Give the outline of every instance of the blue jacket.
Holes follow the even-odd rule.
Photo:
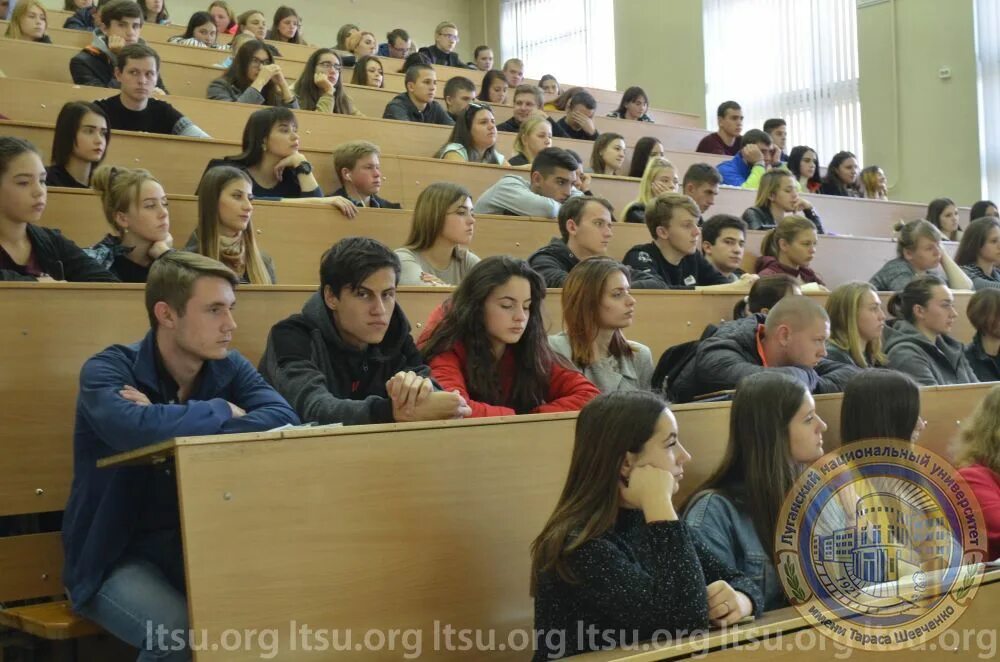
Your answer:
[[[787,606],[787,602],[769,550],[772,546],[765,548],[762,544],[748,512],[717,491],[710,490],[698,493],[691,500],[683,516],[684,521],[693,529],[711,552],[728,566],[737,570],[755,584],[763,596],[765,611]],[[736,489],[737,494],[743,491]]]
[[[738,154],[729,160],[718,165],[717,169],[723,180],[723,184],[731,186],[741,187],[747,180],[751,172],[751,166],[747,164],[742,155]]]
[[[178,522],[176,489],[165,489],[163,474],[170,475],[163,467],[139,466],[97,469],[97,460],[181,436],[263,431],[300,421],[286,401],[264,381],[251,364],[234,350],[225,359],[205,361],[195,390],[185,404],[169,404],[167,388],[158,370],[154,336],[151,330],[141,342],[129,345],[113,345],[86,361],[81,371],[74,435],[74,478],[63,521],[64,570],[63,579],[74,607],[84,604],[93,596],[129,545],[136,532],[153,522]],[[118,395],[124,385],[132,385],[148,397],[153,404],[141,407]],[[248,412],[242,417],[233,419],[228,401]]]

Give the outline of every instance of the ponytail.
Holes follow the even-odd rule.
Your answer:
[[[812,221],[802,216],[788,216],[779,221],[774,228],[766,232],[761,244],[761,256],[766,256],[778,259],[781,239],[791,244],[800,232],[809,230],[816,231],[816,226]]]
[[[735,305],[733,311],[733,318],[738,319],[773,308],[782,298],[794,293],[799,283],[786,273],[760,277],[752,286],[747,296],[739,300]]]
[[[946,285],[940,278],[931,274],[912,279],[903,290],[892,295],[887,304],[887,310],[892,317],[903,319],[911,324],[915,323],[914,307],[918,305],[925,307],[933,296],[933,288]]]
[[[118,236],[124,234],[115,219],[117,213],[127,211],[133,203],[139,199],[142,185],[147,181],[159,182],[148,170],[111,166],[101,166],[93,174],[91,180],[91,186],[100,195],[104,214],[107,221]]]

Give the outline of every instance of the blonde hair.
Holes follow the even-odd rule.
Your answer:
[[[882,351],[882,340],[879,336],[864,345],[858,329],[858,315],[863,295],[868,292],[875,292],[875,288],[867,282],[853,281],[842,285],[834,290],[827,299],[826,307],[830,320],[830,342],[841,349],[848,352],[858,367],[865,368],[887,365],[887,358]],[[867,357],[872,357],[870,366]]]
[[[23,34],[21,30],[20,23],[31,7],[36,7],[42,12],[43,18],[46,24],[46,32],[48,25],[47,12],[44,6],[37,0],[28,0],[27,2],[21,1],[14,8],[10,16],[9,23],[4,35],[6,37],[17,39],[21,38]]]
[[[142,185],[148,181],[160,183],[148,170],[111,166],[101,166],[93,174],[91,180],[91,186],[100,195],[104,214],[107,221],[118,236],[122,236],[124,232],[115,219],[116,213],[127,213],[132,204],[138,202],[140,198]]]
[[[795,182],[795,177],[791,172],[783,169],[772,170],[764,174],[760,181],[754,205],[761,208],[770,207],[771,197],[779,191],[785,177],[790,178]]]
[[[944,238],[940,230],[927,220],[918,219],[905,223],[901,221],[894,225],[893,229],[896,234],[897,253],[899,257],[905,259],[905,250],[915,250],[920,238],[926,238],[936,243],[940,243]]]
[[[457,25],[452,22],[445,21],[438,24],[435,30],[435,35],[440,34],[443,29],[448,28],[454,28],[457,32],[458,28]]]
[[[815,232],[816,228],[815,224],[807,218],[800,216],[787,216],[777,223],[774,228],[765,233],[761,246],[761,255],[778,259],[780,250],[780,240],[784,240],[789,243],[793,242],[800,232],[811,231]]]
[[[215,260],[220,260],[222,246],[219,231],[219,202],[223,191],[233,180],[242,179],[252,185],[248,175],[240,169],[229,166],[218,166],[210,169],[203,175],[198,191],[198,253]],[[245,262],[246,274],[250,283],[270,285],[272,281],[256,242],[256,236],[251,219],[243,233],[243,240],[245,244]]]
[[[367,31],[358,31],[347,38],[346,42],[347,50],[353,53],[353,52],[360,44],[365,35],[370,35],[377,44],[377,39],[373,32]],[[377,47],[376,52],[371,54],[377,55]]]
[[[966,466],[975,463],[982,464],[996,473],[1000,473],[1000,386],[994,386],[980,402],[970,417],[962,427],[960,438],[962,442],[957,454],[959,465]]]
[[[549,121],[547,116],[540,111],[536,111],[520,125],[519,129],[514,141],[514,147],[515,153],[521,154],[527,158],[528,155],[524,153],[524,138],[532,134],[543,122],[547,123]]]
[[[623,218],[628,209],[636,204],[644,208],[650,202],[656,197],[652,191],[652,185],[656,178],[662,172],[668,169],[673,169],[676,175],[677,171],[676,167],[668,159],[661,157],[653,157],[648,160],[642,176],[640,180],[638,197],[626,206],[622,213]]]
[[[409,236],[405,245],[415,251],[425,250],[431,248],[441,232],[450,206],[471,197],[466,188],[456,184],[444,182],[438,182],[430,185],[420,193],[415,205]],[[461,257],[465,247],[455,246],[455,257]]]

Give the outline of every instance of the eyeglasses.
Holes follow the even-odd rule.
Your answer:
[[[444,33],[439,33],[441,37],[442,36],[452,41],[458,42],[459,38],[458,34]]]
[[[263,66],[271,64],[270,60],[266,60],[255,57],[251,58],[251,63],[259,66]]]
[[[342,71],[342,66],[340,63],[332,62],[321,62],[316,64],[316,69],[331,70]]]

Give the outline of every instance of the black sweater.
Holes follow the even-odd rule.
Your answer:
[[[27,234],[33,250],[33,254],[41,269],[55,280],[63,280],[71,282],[118,282],[118,279],[85,253],[73,242],[63,237],[58,230],[27,224]],[[36,281],[37,278],[12,270],[0,269],[0,281]]]
[[[663,629],[679,636],[708,629],[707,585],[721,579],[750,598],[759,616],[763,602],[754,582],[716,558],[681,521],[645,522],[643,511],[622,509],[612,530],[584,544],[569,556],[567,561],[578,583],[568,584],[554,572],[543,573],[538,579],[535,601],[536,662],[577,654],[610,646],[632,645],[651,639],[655,631]]]

